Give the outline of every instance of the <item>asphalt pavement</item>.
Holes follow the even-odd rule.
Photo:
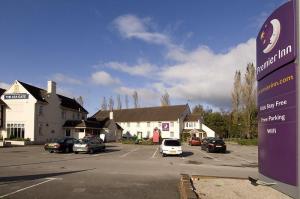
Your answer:
[[[134,199],[139,198],[161,198],[165,199],[172,198],[179,198],[178,187],[178,182],[181,173],[186,173],[192,175],[205,175],[214,176],[247,178],[249,176],[257,177],[257,147],[248,147],[236,145],[228,145],[228,152],[224,154],[207,153],[196,146],[183,146],[184,153],[183,157],[162,157],[158,151],[158,146],[125,145],[113,143],[107,145],[107,149],[105,153],[89,154],[77,154],[49,153],[43,150],[43,146],[33,146],[4,148],[0,148],[0,198],[75,198],[114,198],[118,199],[129,198]]]

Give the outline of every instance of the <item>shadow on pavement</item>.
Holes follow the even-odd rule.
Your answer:
[[[71,171],[65,172],[58,172],[54,173],[38,174],[30,175],[18,176],[14,176],[0,177],[0,185],[8,184],[13,183],[17,181],[29,181],[36,180],[40,179],[54,177],[69,174],[77,173],[87,171],[92,170],[94,169],[86,169],[84,170]]]
[[[189,151],[184,151],[182,155],[184,157],[192,156],[194,153]]]

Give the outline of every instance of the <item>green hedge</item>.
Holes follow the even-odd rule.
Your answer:
[[[257,146],[258,144],[258,140],[257,138],[251,139],[246,139],[232,138],[228,138],[224,140],[227,142],[232,142],[236,143],[240,145],[246,145],[251,146],[249,145]]]

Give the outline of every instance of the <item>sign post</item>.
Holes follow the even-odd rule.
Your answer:
[[[298,110],[299,104],[299,86],[300,84],[298,60],[298,33],[296,24],[298,19],[298,5],[296,1],[288,1],[272,13],[262,26],[257,38],[257,66],[256,70],[257,74],[258,108],[259,111],[258,116],[259,151],[258,155],[259,167],[259,176],[261,180],[272,183],[275,183],[274,188],[286,194],[295,198],[299,198],[299,170],[300,160],[299,156],[300,152],[299,146],[300,140],[299,135],[300,114]]]

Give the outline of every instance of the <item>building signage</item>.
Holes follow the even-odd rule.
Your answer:
[[[257,79],[259,80],[273,71],[295,60],[296,58],[296,34],[295,11],[295,7],[294,2],[291,1],[283,5],[272,14],[266,21],[262,27],[259,33],[256,41],[257,47],[257,69],[256,67]]]
[[[11,99],[28,99],[29,97],[30,96],[26,93],[16,93],[12,94],[6,94],[4,95],[4,99],[8,100]]]
[[[257,84],[258,120],[259,148],[258,157],[260,178],[267,181],[276,183],[276,188],[290,195],[295,196],[297,191],[295,191],[298,184],[298,161],[297,156],[298,145],[297,100],[298,90],[297,83],[298,79],[297,75],[298,66],[295,62],[297,55],[296,22],[295,18],[296,10],[294,1],[289,1],[273,12],[263,25],[259,33],[256,41],[257,45],[257,66],[256,70],[258,83]]]
[[[296,186],[297,172],[297,158],[296,151],[297,147],[296,116],[296,77],[295,72],[296,64],[292,63],[276,71],[258,82],[258,107],[259,111],[258,118],[259,144],[259,172],[265,176],[287,184]]]
[[[169,131],[169,123],[162,123],[162,131]]]

